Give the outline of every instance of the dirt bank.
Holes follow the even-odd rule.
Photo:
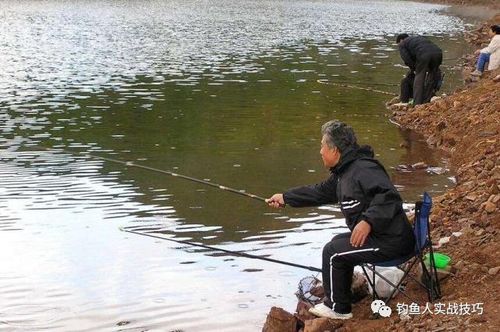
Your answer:
[[[470,82],[469,74],[473,69],[476,57],[470,55],[464,58],[464,78],[467,83],[465,87],[448,96],[431,103],[407,109],[389,108],[393,111],[392,119],[406,129],[411,129],[425,136],[429,145],[446,151],[450,156],[450,163],[456,175],[456,186],[443,195],[434,198],[434,206],[432,215],[433,239],[449,238],[449,242],[440,247],[439,251],[451,256],[456,273],[442,282],[443,298],[438,301],[447,305],[473,304],[482,303],[483,314],[468,314],[412,315],[411,319],[403,321],[397,316],[383,322],[365,321],[354,321],[343,324],[347,330],[364,331],[390,330],[403,331],[411,330],[440,331],[455,329],[466,331],[500,331],[500,301],[498,294],[500,287],[500,216],[499,212],[500,202],[500,69],[487,73],[479,82]],[[478,49],[491,41],[487,33],[491,24],[500,24],[500,12],[476,29],[466,34],[465,39]],[[358,313],[365,317],[370,313],[365,309]],[[396,301],[407,302],[405,298],[397,298]],[[369,301],[365,300],[362,306],[369,306]],[[418,288],[409,291],[419,292]]]
[[[456,174],[456,186],[443,195],[434,198],[435,204],[432,215],[433,233],[435,239],[450,237],[450,242],[438,249],[453,258],[457,273],[443,283],[444,297],[442,302],[463,303],[484,303],[484,313],[480,315],[448,315],[446,325],[435,317],[416,317],[409,322],[393,322],[392,327],[398,330],[419,327],[428,330],[438,330],[443,327],[455,326],[461,330],[475,331],[481,329],[496,331],[500,330],[499,304],[498,292],[499,288],[500,250],[499,234],[500,222],[499,208],[500,204],[500,79],[500,70],[487,73],[479,82],[469,82],[466,87],[449,96],[428,104],[409,109],[393,109],[393,119],[403,127],[417,131],[425,136],[429,145],[445,150],[451,157],[450,162]],[[500,15],[497,15],[477,29],[467,35],[467,40],[478,47],[490,41],[485,32],[491,24],[500,24]],[[475,60],[474,56],[468,56],[465,61],[464,74],[466,80]]]
[[[499,285],[500,249],[499,234],[500,218],[499,214],[500,194],[500,101],[497,94],[500,90],[500,80],[495,83],[492,79],[493,75],[500,74],[498,70],[467,89],[427,105],[420,106],[410,110],[394,111],[394,119],[404,127],[412,129],[424,135],[430,145],[446,150],[450,153],[452,166],[456,173],[457,186],[445,194],[434,198],[435,205],[432,216],[433,232],[434,239],[450,236],[450,242],[439,249],[453,258],[458,273],[444,282],[443,287],[446,301],[475,303],[484,301],[484,314],[480,325],[487,326],[489,330],[500,330],[498,311],[500,302],[498,296]],[[456,325],[467,327],[467,317],[453,317],[452,322]],[[463,233],[459,238],[452,236],[453,232]]]
[[[371,299],[366,298],[353,308],[354,319],[332,325],[330,330],[341,331],[444,331],[448,330],[471,331],[500,331],[500,301],[498,294],[500,287],[500,211],[500,69],[489,73],[477,82],[468,82],[468,76],[476,58],[471,55],[464,59],[464,78],[468,84],[452,94],[425,105],[404,109],[388,106],[392,113],[392,119],[404,128],[413,130],[425,136],[429,145],[447,151],[450,156],[450,163],[456,176],[456,186],[443,195],[435,197],[432,215],[433,240],[444,239],[449,241],[440,247],[439,251],[452,257],[455,273],[442,281],[443,298],[436,302],[444,304],[445,313],[435,314],[435,306],[431,313],[411,315],[402,320],[396,313],[387,319],[369,320]],[[490,41],[486,33],[490,24],[500,24],[500,13],[466,35],[466,40],[478,48]],[[409,293],[422,300],[422,291],[416,287],[409,286]],[[409,304],[409,300],[398,296],[391,305],[394,313],[398,302]],[[482,310],[469,311],[473,305],[480,306]],[[321,331],[310,326],[305,331]],[[457,1],[476,4],[481,1]],[[457,305],[457,311],[452,310]]]

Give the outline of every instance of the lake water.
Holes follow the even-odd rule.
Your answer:
[[[320,266],[321,247],[334,233],[346,230],[338,208],[331,206],[318,208],[273,210],[257,200],[137,167],[93,157],[104,157],[179,173],[266,197],[293,186],[317,182],[328,176],[319,156],[320,125],[334,117],[353,125],[361,143],[373,145],[379,159],[386,165],[406,202],[411,203],[425,190],[437,195],[453,185],[452,174],[400,173],[393,170],[396,165],[424,161],[433,166],[447,167],[443,156],[427,148],[423,139],[401,131],[389,122],[384,103],[391,95],[324,83],[342,83],[394,93],[404,70],[394,42],[396,33],[405,32],[427,35],[444,49],[445,93],[462,83],[455,63],[465,50],[460,35],[467,23],[442,12],[442,6],[399,1],[237,1],[233,0],[107,1],[0,1],[0,331],[236,331],[260,331],[270,308],[277,305],[293,312],[298,281],[311,272],[283,265],[237,257],[122,232],[120,226],[143,231],[310,266]]]

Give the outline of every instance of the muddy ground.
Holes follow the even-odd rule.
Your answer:
[[[429,145],[447,152],[452,170],[456,175],[456,186],[441,196],[434,197],[434,205],[431,218],[433,239],[437,243],[439,239],[450,240],[437,250],[452,257],[454,273],[441,282],[443,297],[436,302],[444,304],[445,313],[435,314],[435,307],[431,313],[410,315],[401,317],[394,312],[390,318],[371,320],[370,299],[366,298],[353,307],[354,319],[344,322],[328,322],[323,319],[314,319],[315,324],[307,323],[304,331],[409,331],[500,331],[500,300],[498,294],[500,287],[500,211],[500,69],[488,73],[478,81],[471,81],[470,76],[476,57],[472,55],[463,58],[465,86],[452,94],[429,103],[412,108],[397,108],[388,103],[391,119],[405,129],[413,130],[425,136]],[[466,41],[479,48],[489,42],[487,31],[491,24],[500,24],[500,12],[494,17],[466,35]],[[425,304],[425,293],[415,285],[409,284],[409,293]],[[458,3],[489,4],[494,3],[496,9],[499,1],[453,1]],[[395,310],[397,302],[409,304],[409,300],[399,295],[390,306]],[[477,306],[475,311],[469,310],[473,305]],[[425,307],[420,307],[421,313]],[[456,304],[458,310],[453,309]]]

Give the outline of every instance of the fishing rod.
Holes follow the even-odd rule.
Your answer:
[[[232,251],[224,249],[183,240],[180,240],[162,237],[146,233],[130,230],[120,226],[120,230],[126,232],[134,234],[173,242],[223,252],[230,254],[248,258],[262,260],[285,265],[309,270],[315,272],[321,272],[321,269],[317,268],[284,261],[240,252]],[[128,166],[136,167],[177,177],[211,186],[258,200],[266,202],[265,198],[252,194],[244,192],[231,188],[210,182],[183,175],[176,173],[134,163],[130,161],[123,161],[111,158],[98,156],[87,152],[85,155],[98,159],[112,162]],[[49,150],[49,148],[44,148],[45,150]]]
[[[376,66],[400,66],[405,67],[404,65],[398,62],[399,63],[388,62],[384,62],[386,63],[375,63],[371,65]],[[449,58],[443,58],[442,61],[450,61],[461,60],[465,58],[462,55],[461,57]]]
[[[352,81],[345,80],[343,81],[337,81],[337,80],[331,83],[353,84],[357,84],[375,86],[375,85],[382,86],[399,86],[399,84],[389,83],[374,83],[370,82]]]
[[[261,201],[266,201],[266,199],[260,196],[256,195],[232,188],[228,187],[215,183],[180,174],[173,172],[159,169],[135,163],[131,161],[123,161],[110,158],[92,155],[88,154],[95,158],[116,163],[122,164],[128,166],[135,167],[152,171],[188,180],[194,182],[203,184],[217,188],[223,190],[248,197]]]
[[[266,202],[266,199],[260,196],[245,192],[245,191],[235,189],[218,184],[188,176],[169,171],[164,170],[143,165],[135,163],[131,161],[124,161],[107,157],[98,156],[87,152],[83,154],[93,158],[98,159],[115,163],[124,165],[130,167],[134,167],[143,169],[147,170],[180,178],[194,182],[199,183],[217,188],[226,191],[234,193],[240,195],[248,197],[261,201]],[[66,151],[62,149],[61,150],[65,152],[70,153]],[[49,147],[44,149],[49,150]]]
[[[205,245],[184,240],[172,239],[141,232],[134,231],[123,227],[121,227],[120,230],[126,232],[134,234],[172,242],[194,246],[212,250],[224,252],[229,254],[243,257],[253,259],[262,260],[266,261],[299,268],[309,270],[315,272],[321,272],[322,270],[315,267],[302,265],[294,263],[266,257],[249,254],[242,252],[233,251],[216,247]]]
[[[318,79],[317,82],[321,84],[332,85],[337,86],[362,90],[379,93],[385,94],[387,95],[398,96],[398,94],[376,89],[361,87],[348,84],[338,83],[325,81],[325,80]]]

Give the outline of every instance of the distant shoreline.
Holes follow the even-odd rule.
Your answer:
[[[495,9],[500,10],[500,4],[498,0],[416,0],[414,1],[428,3],[444,4],[449,5],[464,6],[471,7]]]

